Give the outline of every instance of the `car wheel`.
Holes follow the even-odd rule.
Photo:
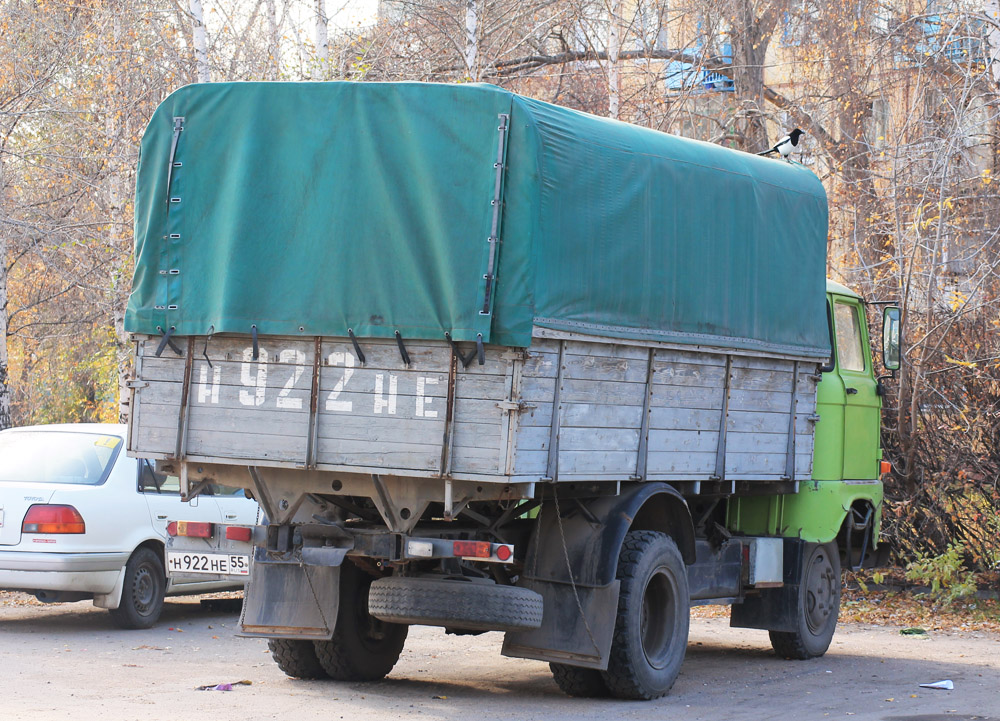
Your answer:
[[[838,548],[835,543],[823,544],[808,544],[803,555],[803,564],[797,602],[796,623],[797,628],[793,631],[769,631],[771,644],[777,655],[789,659],[803,660],[822,656],[829,648],[837,625],[841,594],[841,568]]]
[[[131,629],[144,629],[153,626],[159,618],[163,607],[166,583],[163,563],[159,554],[146,547],[141,547],[132,554],[126,565],[121,601],[118,608],[109,610],[113,620],[120,628]]]
[[[686,651],[689,628],[689,592],[686,566],[674,540],[663,533],[642,530],[629,532],[626,536],[619,555],[617,577],[621,583],[617,615],[608,666],[602,675],[611,694],[617,698],[645,700],[657,698],[667,693],[678,676]]]

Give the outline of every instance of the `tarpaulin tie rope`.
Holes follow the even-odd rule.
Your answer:
[[[251,325],[252,347],[252,360],[256,361],[259,357],[259,349],[257,327],[255,324]]]
[[[210,368],[214,368],[214,367],[207,352],[209,342],[211,338],[214,333],[214,325],[209,327],[208,335],[206,336],[202,354],[204,358],[208,364]]]
[[[406,349],[402,338],[400,332],[396,329],[395,334],[396,341],[399,351],[405,366],[409,367],[411,363],[409,356]]]
[[[362,366],[366,364],[366,358],[361,348],[353,331],[353,329],[349,328],[348,333],[354,348],[356,356]]]
[[[166,346],[168,346],[179,356],[183,355],[182,351],[171,341],[171,337],[175,329],[175,326],[171,326],[164,332],[162,326],[157,326],[157,330],[163,333],[163,335],[159,343],[155,352],[155,357],[160,357]]]
[[[463,368],[467,368],[474,358],[476,357],[478,348],[470,351],[467,355],[462,352],[456,341],[454,340],[449,332],[445,332],[446,339],[450,344],[453,351],[462,364]]]

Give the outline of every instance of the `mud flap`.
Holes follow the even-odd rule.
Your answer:
[[[317,640],[328,640],[332,637],[339,609],[340,566],[313,566],[285,563],[262,562],[256,559],[246,589],[241,623],[242,631],[241,636]]]
[[[742,602],[731,606],[730,627],[749,628],[774,631],[792,632],[798,628],[799,608],[799,589],[805,544],[797,539],[785,539],[783,553],[783,574],[784,586],[776,588],[766,588],[752,593],[748,593]]]
[[[575,592],[572,584],[538,579],[524,578],[517,585],[533,590],[542,595],[544,602],[544,613],[541,626],[537,629],[506,633],[502,651],[505,656],[534,659],[602,670],[606,669],[613,636],[620,584],[618,580],[601,587],[576,585]]]

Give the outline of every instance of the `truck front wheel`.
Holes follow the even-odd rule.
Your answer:
[[[801,578],[798,596],[796,619],[797,627],[795,631],[769,631],[772,646],[777,655],[791,659],[807,659],[822,656],[828,649],[835,631],[839,612],[841,592],[841,569],[838,549],[835,543],[822,544],[809,544],[804,548]]]
[[[686,651],[689,628],[689,591],[686,566],[674,540],[665,534],[652,531],[631,531],[626,536],[619,555],[617,577],[621,583],[615,628],[607,670],[602,674],[609,691],[618,698],[643,700],[657,698],[667,693],[678,676]]]
[[[400,656],[408,631],[408,625],[383,622],[370,615],[368,611],[368,597],[373,578],[346,561],[341,568],[340,581],[340,606],[333,636],[330,641],[313,641],[319,663],[331,679],[341,681],[369,681],[383,678],[390,672]]]

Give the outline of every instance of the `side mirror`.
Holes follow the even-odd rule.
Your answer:
[[[887,306],[883,312],[882,338],[883,366],[890,371],[895,371],[899,369],[901,364],[900,337],[901,325],[901,311],[899,307],[893,306]]]

